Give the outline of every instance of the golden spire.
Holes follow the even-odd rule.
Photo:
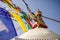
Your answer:
[[[38,28],[47,28],[46,24],[45,23],[42,18],[42,13],[38,8],[38,10],[35,15],[36,15],[37,18]]]

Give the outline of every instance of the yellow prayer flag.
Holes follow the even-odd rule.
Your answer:
[[[25,32],[29,31],[28,30],[25,23],[23,22],[21,17],[20,16],[20,15],[12,13],[14,12],[9,11],[9,12],[15,19],[19,24],[23,30]]]

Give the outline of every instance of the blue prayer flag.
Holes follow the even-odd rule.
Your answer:
[[[0,7],[0,40],[9,40],[14,37],[18,35],[17,34],[16,31],[12,22],[11,17],[8,11]]]

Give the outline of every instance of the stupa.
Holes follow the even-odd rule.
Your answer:
[[[52,31],[48,29],[48,28],[44,22],[41,17],[41,15],[42,17],[41,12],[39,12],[39,9],[36,14],[38,23],[39,23],[38,27],[35,28],[30,30],[27,32],[23,34],[19,37],[17,38],[14,39],[16,40],[60,40],[60,36]],[[40,16],[40,17],[39,18],[39,16]],[[39,19],[40,18],[42,19]],[[40,21],[39,22],[39,20],[40,20]]]
[[[21,35],[20,37],[16,38],[16,40],[59,40],[60,38],[60,36],[52,31],[48,30],[50,29],[40,28],[37,28],[30,30],[27,32]]]

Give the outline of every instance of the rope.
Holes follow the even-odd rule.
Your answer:
[[[53,19],[45,16],[41,16],[44,18],[54,21],[60,23],[60,20]]]
[[[22,0],[26,6],[27,10],[31,13],[31,9],[29,8],[27,3],[23,0]]]

